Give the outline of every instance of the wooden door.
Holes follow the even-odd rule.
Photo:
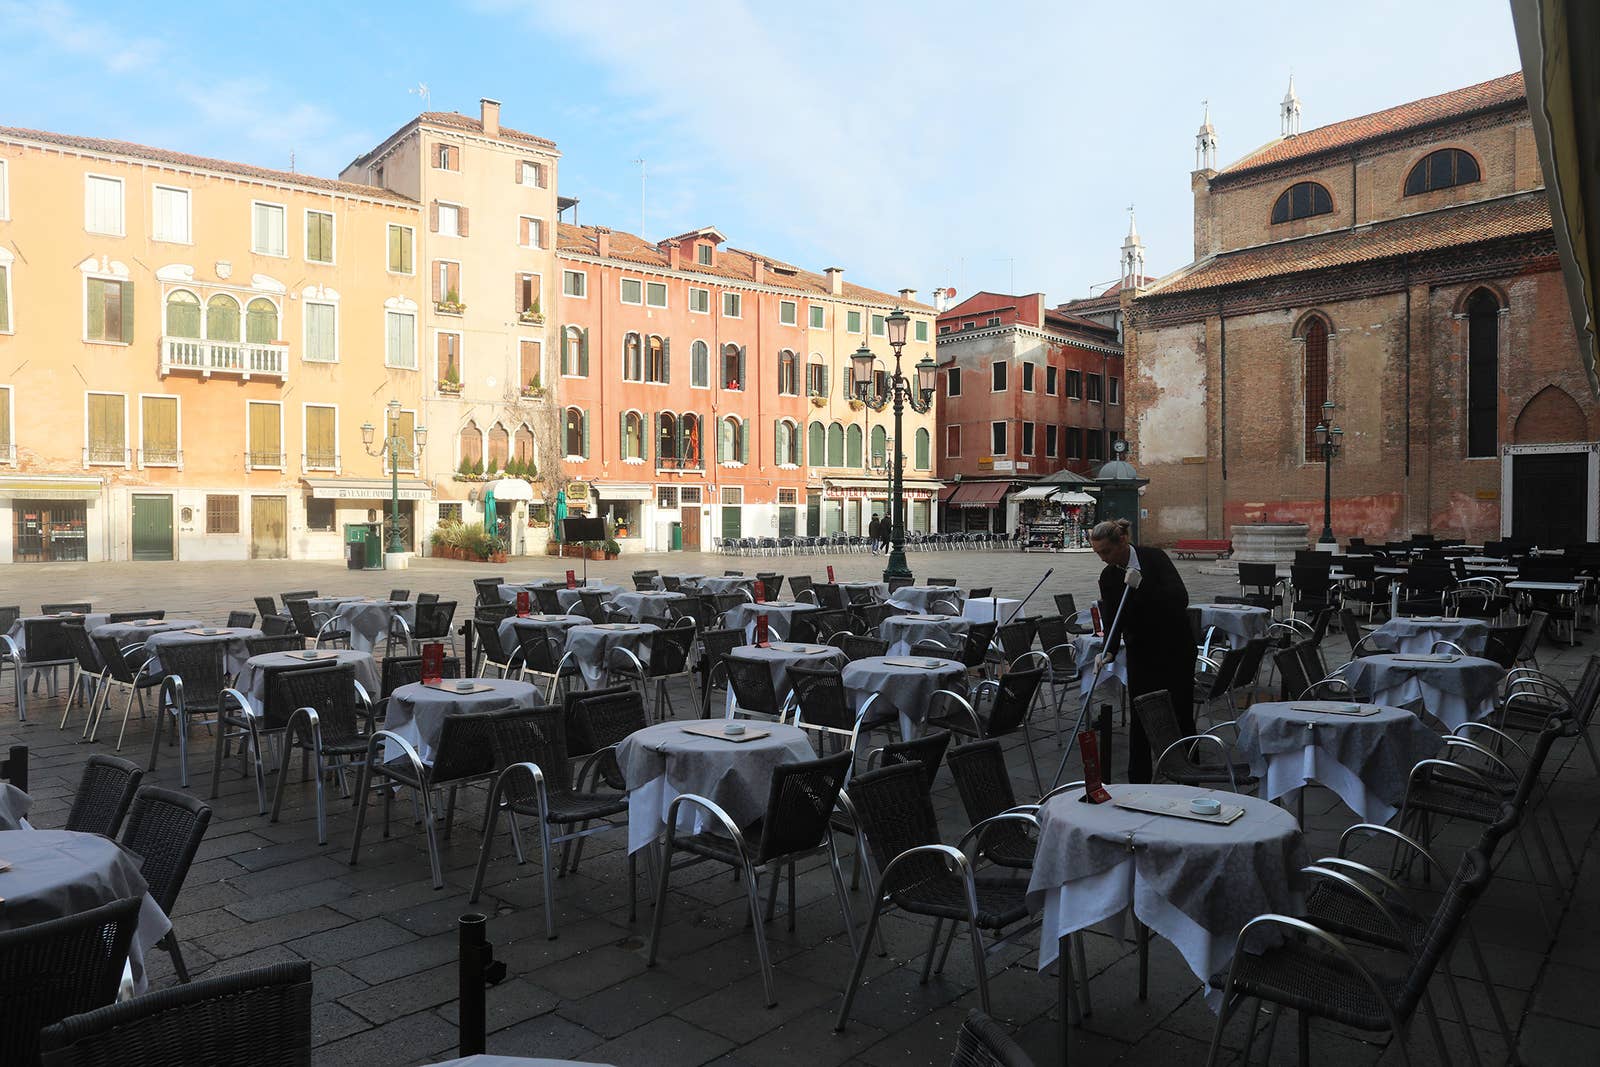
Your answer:
[[[286,498],[279,496],[252,496],[251,501],[251,559],[278,559],[287,558]]]
[[[699,551],[701,547],[701,510],[698,504],[684,505],[681,509],[682,541],[682,550],[687,551]]]
[[[169,561],[173,559],[173,500],[171,496],[133,495],[132,500],[132,520],[131,559]]]
[[[796,534],[796,507],[790,506],[780,506],[778,510],[778,536],[784,538],[793,538]]]
[[[1588,474],[1586,452],[1516,453],[1511,456],[1513,491],[1511,537],[1548,548],[1586,541],[1587,525],[1586,503]]]

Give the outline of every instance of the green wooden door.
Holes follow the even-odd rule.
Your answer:
[[[780,506],[778,510],[778,537],[794,537],[796,533],[796,508],[792,506]]]
[[[131,552],[133,560],[169,561],[173,559],[173,501],[171,496],[133,495],[132,500],[132,541]]]
[[[722,539],[739,539],[742,535],[742,505],[723,505],[721,509]]]

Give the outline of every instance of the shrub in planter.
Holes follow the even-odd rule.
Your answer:
[[[614,539],[607,539],[602,546],[605,559],[616,559],[620,555],[621,547],[619,543]]]

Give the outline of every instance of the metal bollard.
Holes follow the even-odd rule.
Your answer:
[[[475,658],[474,653],[474,643],[475,631],[470,617],[456,630],[463,638],[464,657],[463,662],[463,676],[470,676],[474,671]]]
[[[458,919],[459,947],[459,1018],[460,1056],[484,1054],[486,1039],[486,988],[503,980],[507,972],[506,964],[493,958],[493,944],[486,939],[486,915],[469,912]]]

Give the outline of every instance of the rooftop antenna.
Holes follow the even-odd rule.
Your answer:
[[[644,239],[646,230],[645,215],[646,193],[646,159],[637,157],[633,162],[640,167],[641,197],[641,220],[639,232],[640,239]]]
[[[426,82],[419,82],[416,87],[407,90],[408,94],[418,96],[422,103],[424,112],[431,110],[431,94],[429,86]]]
[[[291,150],[290,157],[290,164],[289,169],[291,173],[295,172],[296,167],[295,154],[294,150]]]

